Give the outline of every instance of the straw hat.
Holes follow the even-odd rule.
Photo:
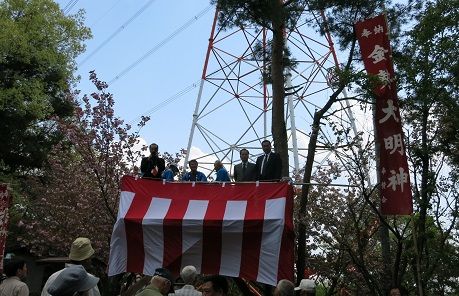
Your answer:
[[[90,239],[82,237],[79,237],[72,243],[70,251],[69,258],[73,261],[83,261],[91,257],[94,253],[95,252],[91,245]]]
[[[72,296],[77,292],[81,292],[89,290],[93,288],[98,284],[99,278],[93,276],[87,273],[83,266],[79,265],[72,265],[72,266],[65,268],[56,278],[52,283],[47,290],[48,293],[53,296]]]

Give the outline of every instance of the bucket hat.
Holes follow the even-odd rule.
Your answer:
[[[72,265],[72,266],[65,268],[56,278],[46,291],[53,296],[72,296],[77,292],[81,292],[89,290],[93,288],[98,284],[99,278],[93,276],[87,273],[83,266],[79,265]]]
[[[89,239],[84,237],[79,237],[72,243],[69,256],[70,260],[77,261],[82,261],[87,259],[91,257],[94,253],[95,252],[91,245],[91,243]]]

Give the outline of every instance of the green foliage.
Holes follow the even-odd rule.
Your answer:
[[[356,21],[371,17],[381,13],[383,6],[386,1],[382,0],[372,1],[359,0],[355,1],[335,0],[313,0],[309,2],[309,9],[320,10],[326,10],[327,22],[322,24],[322,33],[324,33],[326,29],[333,33],[334,38],[337,38],[342,50],[345,50],[351,43],[354,39],[353,25]]]
[[[263,61],[267,65],[263,72],[260,80],[260,84],[272,84],[272,74],[271,76],[272,68],[271,64],[272,48],[272,40],[268,40],[266,45],[264,45],[258,40],[253,49],[253,58],[258,61]],[[296,60],[292,55],[290,49],[286,46],[284,46],[283,53],[284,57],[282,62],[285,69],[289,69],[290,73],[298,64]]]
[[[420,262],[424,277],[423,282],[425,295],[456,295],[454,291],[459,291],[459,284],[456,279],[459,277],[459,272],[456,267],[459,265],[459,250],[454,240],[453,236],[449,236],[445,231],[435,220],[435,216],[427,216],[426,221],[425,237],[426,239],[428,254],[424,254]],[[417,248],[415,240],[417,237],[413,233],[411,226],[404,241],[405,249],[402,260],[406,264],[408,269],[403,278],[403,286],[410,288],[416,280],[416,276],[408,271],[416,268],[414,258],[416,258]],[[399,226],[408,225],[414,223],[410,225],[418,225],[420,222],[420,216],[417,212],[412,218],[412,222],[407,219],[398,219]]]
[[[66,95],[70,86],[75,80],[73,73],[75,66],[74,58],[84,50],[83,41],[90,37],[90,31],[83,26],[83,16],[81,12],[73,16],[65,16],[56,3],[50,0],[7,0],[0,2],[0,67],[0,123],[1,127],[0,136],[3,141],[0,150],[0,156],[1,162],[0,171],[9,173],[16,172],[24,173],[27,169],[40,168],[51,146],[60,139],[54,127],[53,116],[68,116],[72,114],[72,106]]]
[[[459,63],[457,59],[457,46],[459,42],[458,26],[459,22],[459,1],[429,1],[418,17],[418,22],[410,32],[400,51],[395,54],[401,74],[400,81],[407,95],[402,105],[406,111],[406,121],[413,126],[425,126],[412,134],[413,157],[417,165],[424,155],[434,155],[438,153],[444,153],[447,157],[449,164],[457,168],[459,164],[459,133],[457,128],[459,105],[459,82],[458,75]],[[429,140],[422,142],[423,135]]]
[[[267,0],[253,0],[249,1],[231,0],[211,0],[211,4],[217,4],[221,12],[219,16],[219,24],[221,28],[242,27],[252,26],[255,24],[261,27],[267,28],[273,31],[279,29],[273,26],[273,22],[281,23],[285,23],[285,28],[289,29],[295,26],[296,21],[304,10],[304,6],[307,1],[284,1],[283,5],[279,6],[279,2]]]
[[[294,29],[297,21],[304,10],[306,1],[285,1],[283,5],[276,4],[275,1],[256,0],[252,1],[223,0],[211,0],[211,4],[218,4],[220,10],[219,19],[219,26],[223,29],[238,27],[249,27],[258,26],[259,29],[264,28],[273,31]],[[272,84],[271,64],[273,47],[273,40],[269,39],[264,46],[261,42],[256,43],[254,47],[254,59],[267,63],[266,73],[263,73],[262,82],[268,84]],[[289,48],[284,43],[282,66],[286,69],[294,69],[298,64],[292,56]],[[283,25],[276,28],[275,23]]]
[[[307,221],[311,238],[309,264],[321,275],[330,280],[332,286],[345,288],[358,294],[383,294],[387,288],[387,283],[404,286],[414,295],[457,295],[458,234],[459,144],[459,95],[457,49],[459,42],[459,0],[414,1],[410,0],[393,4],[389,1],[351,1],[331,0],[309,2],[314,9],[324,9],[328,19],[328,27],[343,49],[348,50],[354,39],[353,24],[357,21],[386,12],[391,32],[391,42],[400,92],[402,113],[405,125],[407,150],[410,167],[415,209],[414,217],[398,218],[378,217],[377,196],[365,197],[370,190],[363,174],[366,161],[357,157],[366,148],[351,156],[347,163],[357,170],[351,183],[361,183],[362,188],[354,192],[354,198],[343,198],[342,194],[311,189],[309,206],[316,216]],[[358,65],[354,64],[348,71],[334,71],[334,86],[344,83],[367,99],[376,80],[356,71]],[[383,224],[390,230],[390,257],[381,257],[382,243],[374,230]],[[343,204],[326,206],[328,213],[320,209],[321,204],[316,205],[317,200],[323,199],[330,193],[335,194],[340,202],[352,201],[346,208]],[[347,132],[338,126],[333,130],[343,137]],[[327,221],[331,209],[335,209],[331,216],[338,221]],[[390,273],[381,274],[385,266],[390,266]],[[323,227],[330,228],[325,232],[319,231]],[[367,208],[373,203],[372,212]],[[378,224],[367,223],[375,220]],[[323,252],[316,251],[322,247]]]

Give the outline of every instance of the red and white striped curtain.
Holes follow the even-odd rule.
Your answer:
[[[285,183],[245,183],[241,184],[195,183],[165,183],[158,181],[137,179],[125,175],[122,181],[119,211],[112,237],[109,264],[109,276],[125,272],[135,272],[152,275],[157,267],[165,267],[175,274],[179,274],[180,269],[187,265],[194,265],[201,274],[219,274],[227,276],[238,277],[274,285],[281,279],[293,280],[294,242],[293,221],[293,201],[292,186]]]

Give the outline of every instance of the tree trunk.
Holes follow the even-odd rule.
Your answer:
[[[303,277],[303,273],[305,268],[306,252],[306,221],[302,218],[306,212],[311,179],[314,160],[317,144],[318,136],[320,129],[320,123],[326,113],[337,100],[338,97],[346,86],[348,82],[344,80],[340,82],[338,89],[336,89],[322,109],[316,111],[314,115],[308,147],[308,152],[306,160],[301,196],[300,201],[300,207],[298,214],[297,221],[299,221],[298,234],[297,269],[297,282],[299,283]],[[345,70],[349,69],[352,62],[356,40],[354,39],[351,45],[350,53],[348,59]]]
[[[306,221],[301,217],[305,214],[309,194],[312,171],[315,153],[317,145],[318,134],[320,129],[320,121],[322,117],[323,112],[315,112],[314,117],[310,138],[308,146],[308,151],[303,179],[302,191],[301,195],[300,204],[300,208],[298,214],[299,215],[298,219],[299,223],[298,234],[298,250],[297,273],[297,285],[301,281],[305,267],[306,253]]]
[[[279,1],[279,9],[275,9],[278,13],[274,16],[272,21],[273,27],[272,54],[271,66],[272,84],[272,133],[275,151],[280,154],[282,162],[282,177],[289,177],[289,170],[288,147],[286,126],[284,114],[284,101],[285,97],[284,84],[284,65],[283,60],[284,56],[283,52],[285,40],[284,39],[284,21],[280,13],[282,9],[282,3]]]
[[[380,229],[380,237],[382,254],[383,262],[383,267],[384,271],[383,276],[383,282],[382,284],[385,294],[389,293],[391,287],[394,283],[395,278],[393,279],[391,268],[391,255],[389,235],[389,231],[388,226],[381,222]],[[398,266],[394,264],[394,271]]]
[[[427,212],[429,205],[431,190],[429,187],[430,182],[429,179],[430,161],[427,131],[428,127],[429,109],[425,104],[422,109],[421,143],[422,149],[422,155],[421,160],[422,164],[421,173],[421,183],[419,213],[419,218],[416,224],[417,237],[415,247],[417,249],[415,253],[416,257],[416,275],[418,287],[418,295],[424,295],[424,291],[423,266],[422,262],[424,251],[426,236],[426,230]]]

